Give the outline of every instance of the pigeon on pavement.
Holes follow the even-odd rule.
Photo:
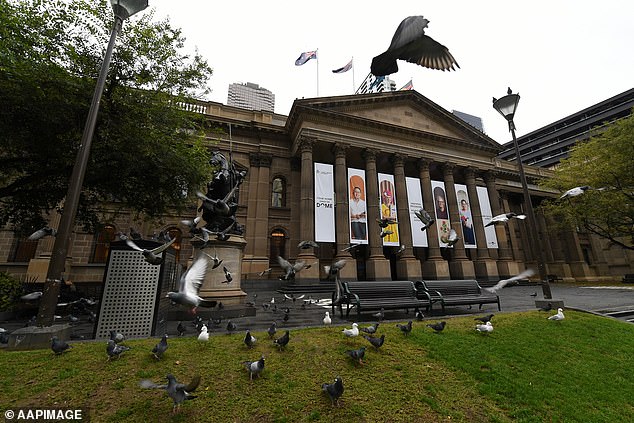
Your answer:
[[[403,334],[408,335],[411,333],[412,329],[412,323],[414,323],[410,320],[407,324],[403,325],[404,324],[398,324],[397,322],[396,327],[397,327],[401,330]]]
[[[322,385],[322,391],[327,393],[330,399],[333,406],[336,404],[338,405],[338,401],[344,392],[344,388],[341,377],[337,376],[335,379],[334,383],[330,384],[324,383]]]
[[[109,361],[114,358],[117,359],[126,351],[130,350],[130,347],[123,345],[116,344],[114,340],[110,339],[107,342],[106,350],[108,357],[108,361]]]
[[[265,366],[265,359],[263,355],[262,355],[260,359],[256,361],[245,361],[242,363],[248,371],[250,376],[251,381],[255,375],[256,378],[263,370]]]
[[[269,336],[269,338],[273,338],[275,335],[277,330],[276,327],[276,322],[273,322],[268,329],[267,332]]]
[[[385,308],[381,308],[380,311],[372,315],[374,317],[378,318],[379,322],[383,320],[385,316],[384,309]]]
[[[548,316],[548,320],[552,320],[559,321],[564,320],[565,317],[563,313],[563,309],[562,308],[558,308],[558,312],[556,314],[549,317]]]
[[[352,323],[352,328],[350,329],[343,329],[342,332],[346,337],[350,338],[358,336],[359,332],[358,325],[357,323]]]
[[[58,337],[54,336],[51,339],[51,348],[53,352],[57,355],[60,355],[65,352],[72,347],[66,342],[58,339]]]
[[[363,363],[363,359],[365,352],[366,348],[365,347],[361,347],[358,349],[345,351],[346,354],[354,360],[358,362],[358,363],[362,365]]]
[[[164,389],[173,401],[173,408],[172,412],[174,413],[178,411],[182,402],[196,398],[196,396],[190,394],[195,391],[199,385],[201,379],[199,375],[195,376],[190,383],[186,385],[178,382],[172,374],[167,375],[168,384],[164,385],[155,384],[155,383],[149,380],[143,380],[140,382],[140,386],[147,389]]]
[[[167,340],[168,336],[167,334],[164,334],[160,341],[156,344],[152,350],[153,356],[157,359],[161,359],[166,350],[167,350],[168,346]]]
[[[446,325],[446,321],[442,321],[440,322],[428,324],[426,326],[432,329],[437,333],[439,333],[443,331]]]
[[[382,334],[381,337],[373,337],[369,335],[362,335],[365,339],[369,341],[375,348],[376,349],[380,348],[383,344],[385,339],[385,334]]]
[[[230,335],[231,333],[237,330],[237,325],[233,322],[231,320],[227,322],[226,330]]]
[[[273,343],[278,346],[280,350],[285,347],[288,343],[290,339],[290,334],[288,330],[286,330],[284,335],[283,335],[279,338],[274,340]]]
[[[497,284],[493,286],[488,288],[483,288],[492,293],[496,293],[498,290],[503,288],[510,283],[520,280],[529,278],[535,274],[535,271],[532,269],[527,269],[519,274],[508,279],[500,280]]]

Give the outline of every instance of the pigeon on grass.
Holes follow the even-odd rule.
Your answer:
[[[256,344],[257,340],[250,332],[251,331],[247,330],[245,336],[244,341],[245,345],[249,348],[251,348]]]
[[[491,320],[494,316],[494,314],[487,314],[489,315],[474,318],[474,320],[482,322],[484,324],[491,321]]]
[[[245,361],[242,363],[248,371],[250,376],[250,380],[253,380],[254,376],[258,377],[263,370],[265,366],[265,359],[263,354],[260,359],[256,361]]]
[[[53,352],[57,355],[60,355],[72,348],[68,343],[62,340],[60,340],[55,336],[51,338],[51,348]]]
[[[126,351],[130,350],[130,347],[124,345],[116,344],[114,340],[109,339],[107,343],[106,350],[108,357],[108,362],[112,359],[117,359]]]
[[[345,351],[346,354],[361,365],[363,365],[363,360],[366,348],[365,347],[361,347],[358,349]]]
[[[370,326],[359,329],[364,332],[369,334],[373,334],[376,333],[377,330],[380,324],[380,323],[377,322]]]
[[[154,356],[157,360],[160,360],[167,349],[168,345],[167,341],[168,335],[164,334],[160,341],[153,347],[152,352]]]
[[[432,329],[437,333],[439,333],[443,331],[446,325],[446,321],[442,321],[440,322],[427,324],[426,326]]]
[[[140,381],[140,387],[148,389],[164,389],[173,401],[173,406],[172,413],[178,412],[183,401],[195,399],[197,396],[190,394],[198,388],[201,379],[199,375],[195,376],[190,383],[186,385],[178,382],[172,374],[168,374],[166,377],[169,383],[160,385],[146,379]]]
[[[121,333],[118,332],[114,330],[111,330],[109,333],[110,335],[109,339],[112,340],[117,344],[118,344],[124,341],[125,340],[125,336]]]
[[[277,345],[280,350],[286,347],[286,346],[289,342],[290,338],[290,335],[289,330],[286,330],[284,334],[284,335],[273,341],[274,344]]]
[[[408,335],[411,333],[412,329],[412,323],[414,323],[410,320],[407,324],[403,325],[404,324],[396,324],[396,327],[398,327],[404,335]]]
[[[373,337],[369,335],[362,335],[365,339],[369,341],[372,346],[376,349],[380,348],[383,344],[385,339],[385,334],[382,334],[381,337]]]
[[[331,405],[339,405],[339,399],[342,395],[344,391],[344,388],[341,377],[337,376],[332,384],[322,383],[322,391],[327,394],[331,401]]]
[[[273,338],[275,335],[277,330],[276,327],[276,322],[273,322],[268,329],[267,332],[269,336],[269,338]]]

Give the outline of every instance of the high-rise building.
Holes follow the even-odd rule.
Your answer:
[[[396,91],[396,83],[392,80],[385,76],[376,77],[376,76],[370,73],[368,75],[358,88],[355,94],[377,93],[389,91]]]
[[[479,131],[484,132],[483,123],[481,118],[477,116],[472,115],[462,112],[456,110],[452,110],[453,114],[472,126],[479,130]]]
[[[275,96],[272,92],[254,83],[246,82],[248,83],[233,83],[229,85],[227,105],[252,110],[261,110],[270,112],[274,112]]]

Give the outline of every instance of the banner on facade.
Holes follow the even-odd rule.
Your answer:
[[[431,180],[434,205],[434,210],[436,218],[436,224],[440,246],[441,247],[447,247],[447,243],[442,240],[447,239],[451,228],[450,224],[447,200],[445,189],[444,182],[440,181],[435,181]]]
[[[483,224],[485,225],[491,221],[492,217],[492,210],[490,205],[490,201],[486,187],[481,187],[477,186],[477,192],[482,216]],[[497,240],[496,233],[494,226],[484,227],[485,233],[485,237],[487,248],[498,248],[498,244]]]
[[[468,194],[466,185],[460,184],[455,184],[455,189],[457,200],[457,207],[458,209],[462,232],[462,237],[465,248],[476,248],[476,242],[474,222],[473,219],[471,205]]]
[[[411,230],[413,247],[428,247],[427,232],[422,230],[424,224],[416,217],[416,213],[422,208],[424,208],[423,203],[420,180],[418,178],[406,177],[406,182]]]
[[[349,223],[350,242],[354,244],[368,244],[367,223],[366,188],[365,179],[365,171],[360,169],[348,168]]]
[[[314,163],[315,199],[315,241],[320,242],[335,242],[335,218],[334,195],[334,182],[333,165],[321,163]]]
[[[396,197],[394,181],[394,176],[388,174],[378,173],[380,212],[380,218],[385,219],[392,219],[397,221]],[[400,246],[399,242],[398,223],[393,223],[382,229],[383,246]]]

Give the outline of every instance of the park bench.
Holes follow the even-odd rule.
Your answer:
[[[634,274],[625,274],[622,280],[623,283],[634,283]]]
[[[549,283],[562,282],[563,282],[563,278],[560,277],[560,276],[553,274],[548,274],[546,277]]]
[[[501,311],[499,296],[482,288],[476,280],[441,280],[437,281],[418,281],[414,284],[418,292],[427,292],[432,303],[440,302],[444,314],[445,306],[467,305],[469,306],[477,304],[481,310],[483,304],[495,303]]]
[[[431,300],[425,292],[421,293],[417,291],[412,281],[350,281],[346,282],[342,282],[343,293],[341,303],[338,305],[341,317],[343,317],[342,305],[346,304],[346,317],[348,317],[351,309],[355,307],[359,317],[362,312],[369,311],[376,311],[382,309],[413,309],[417,311],[424,307],[427,311],[431,306]]]

